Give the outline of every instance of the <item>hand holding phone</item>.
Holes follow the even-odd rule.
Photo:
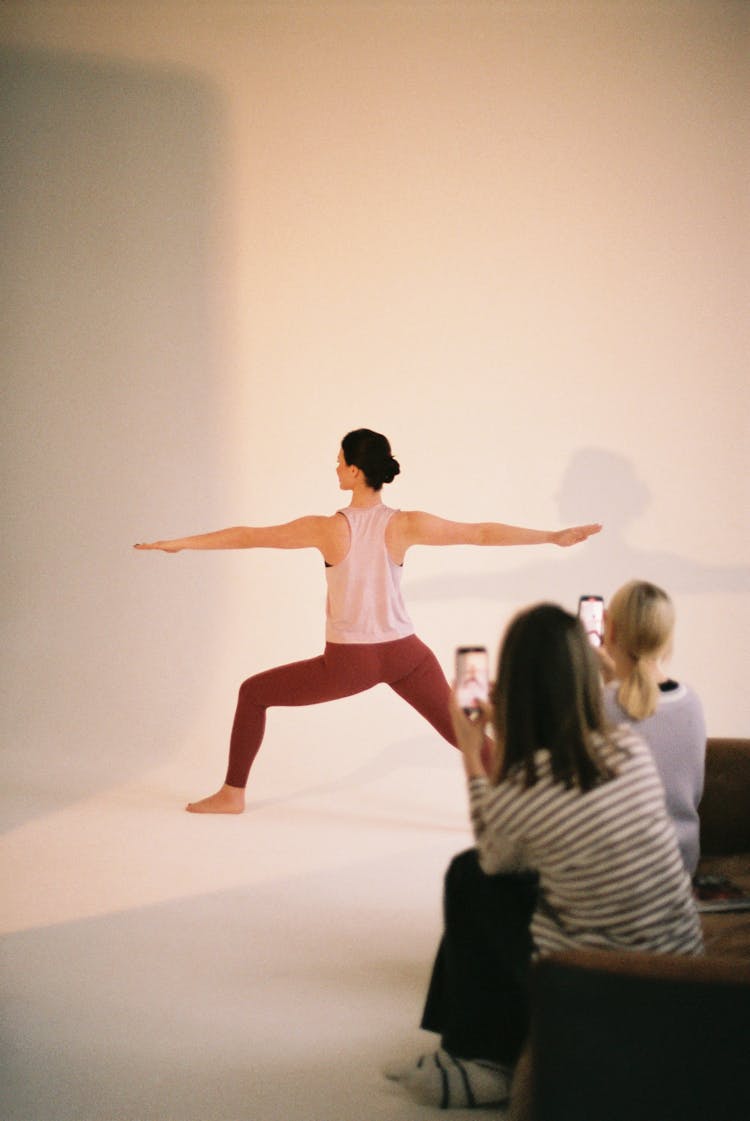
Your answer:
[[[483,646],[463,646],[456,649],[456,697],[459,705],[468,717],[475,719],[481,714],[480,703],[486,703],[489,696],[489,669],[487,648]]]
[[[597,648],[602,646],[604,635],[604,604],[602,595],[580,595],[578,609],[578,615],[591,644]]]

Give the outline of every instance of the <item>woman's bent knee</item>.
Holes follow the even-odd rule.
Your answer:
[[[468,878],[474,879],[478,875],[484,875],[479,865],[476,848],[470,848],[459,853],[451,859],[445,874],[445,882],[446,886],[463,882]]]

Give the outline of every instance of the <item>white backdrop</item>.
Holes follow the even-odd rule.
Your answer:
[[[747,678],[749,617],[748,438],[747,6],[742,3],[142,3],[10,3],[3,4],[4,256],[4,759],[11,820],[24,819],[25,790],[56,805],[155,767],[200,771],[199,796],[220,783],[238,683],[260,667],[317,653],[323,640],[324,580],[319,558],[311,554],[134,554],[132,542],[243,523],[266,524],[338,507],[334,462],[341,435],[363,424],[388,433],[403,471],[386,500],[464,520],[495,519],[536,526],[602,519],[602,536],[578,550],[413,550],[404,586],[418,630],[449,671],[456,643],[484,641],[494,650],[508,616],[531,600],[553,598],[574,609],[579,592],[609,593],[630,576],[655,579],[673,594],[679,618],[673,671],[701,693],[711,734],[750,734]],[[386,690],[333,706],[274,714],[254,775],[263,792],[337,778],[433,733]]]

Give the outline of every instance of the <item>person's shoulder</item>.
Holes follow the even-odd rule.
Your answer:
[[[666,711],[672,705],[690,709],[696,711],[703,712],[703,705],[697,693],[690,685],[679,682],[670,682],[672,687],[659,693],[659,707]]]
[[[688,685],[684,685],[684,694],[683,699],[684,711],[688,714],[693,726],[705,732],[705,712],[703,704],[697,692]]]
[[[651,751],[645,739],[628,720],[624,720],[609,728],[606,733],[597,733],[595,739],[598,749],[606,760],[613,762],[624,757],[630,760],[636,761],[646,757],[651,760]]]
[[[399,508],[395,508],[384,506],[382,508],[386,513],[388,518],[389,530],[407,534],[418,522],[419,511],[403,510]]]
[[[311,526],[321,529],[325,529],[337,525],[341,520],[340,515],[344,511],[337,511],[332,514],[310,514],[302,516],[298,519],[298,523],[306,523]]]
[[[446,519],[427,511],[416,509],[405,510],[401,509],[393,509],[393,519],[400,528],[417,536],[424,535],[433,536],[435,532],[453,524]]]
[[[684,694],[691,704],[696,704],[702,708],[702,702],[696,690],[690,684],[683,683],[681,687],[684,689]]]
[[[648,750],[646,742],[644,738],[629,721],[623,721],[609,730],[608,736],[603,737],[619,747],[625,746],[629,748],[633,747],[637,750],[643,749]]]
[[[339,535],[348,533],[346,510],[338,510],[331,514],[321,515],[309,515],[307,519],[309,523],[317,532],[322,537],[328,540]]]

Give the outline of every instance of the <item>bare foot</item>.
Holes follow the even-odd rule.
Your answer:
[[[225,784],[217,793],[194,803],[188,803],[186,810],[191,813],[218,814],[240,814],[244,811],[245,803],[245,792],[243,788],[234,787]]]

